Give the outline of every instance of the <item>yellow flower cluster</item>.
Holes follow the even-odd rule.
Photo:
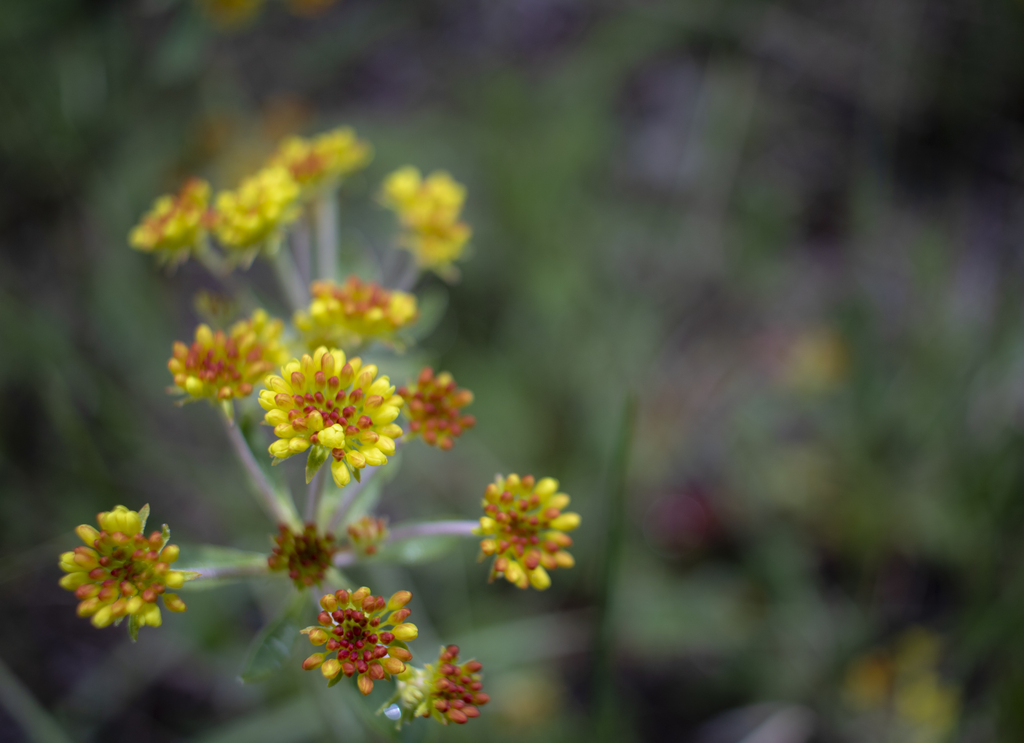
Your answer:
[[[412,612],[405,607],[413,597],[409,591],[398,591],[387,601],[381,596],[373,596],[369,588],[363,587],[352,593],[344,590],[322,596],[320,603],[323,610],[318,616],[319,627],[308,627],[302,631],[314,646],[326,645],[326,652],[314,653],[302,663],[304,671],[319,668],[331,686],[342,678],[357,675],[357,686],[362,694],[367,695],[372,691],[374,682],[406,671],[405,663],[413,658],[404,643],[419,636],[415,624],[404,622]]]
[[[341,286],[329,280],[312,281],[310,291],[313,298],[308,310],[295,312],[293,322],[302,334],[308,347],[312,349],[322,345],[353,349],[370,340],[392,341],[397,331],[408,326],[418,318],[417,300],[414,295],[395,290],[390,292],[374,282],[365,282],[352,274]]]
[[[359,357],[347,360],[343,351],[319,347],[311,358],[308,354],[282,367],[282,376],[269,376],[266,380],[267,389],[260,392],[259,403],[266,411],[265,422],[273,427],[278,439],[268,449],[277,461],[305,451],[312,445],[325,447],[333,457],[331,472],[337,487],[344,487],[350,480],[350,471],[357,472],[367,466],[381,466],[395,450],[395,438],[402,435],[402,429],[394,423],[404,402],[386,376],[377,377],[377,366],[364,365]]]
[[[272,253],[277,249],[283,234],[283,228],[295,220],[300,214],[298,203],[300,188],[286,167],[280,166],[270,166],[243,180],[235,191],[221,191],[216,197],[213,221],[213,229],[221,245],[232,251],[249,251],[247,257],[250,261],[261,247]]]
[[[277,151],[271,158],[270,166],[284,166],[308,197],[324,187],[329,187],[342,178],[365,167],[372,160],[373,148],[367,141],[359,139],[351,127],[341,127],[311,138],[293,136],[286,139],[280,144]]]
[[[843,689],[846,704],[861,714],[874,714],[893,722],[900,728],[905,740],[938,742],[945,739],[956,724],[960,709],[960,689],[943,681],[938,673],[941,645],[937,636],[925,629],[915,628],[905,633],[892,648],[874,651],[856,660],[848,670]]]
[[[443,274],[452,273],[451,263],[460,257],[471,235],[471,229],[459,217],[465,198],[465,188],[444,171],[436,171],[424,180],[418,169],[408,166],[393,172],[384,182],[382,198],[384,204],[396,212],[404,229],[400,245],[412,252],[419,266]]]
[[[155,531],[147,538],[143,533],[149,510],[146,505],[140,513],[119,505],[113,511],[98,513],[97,520],[100,530],[84,524],[77,527],[76,533],[85,544],[61,555],[59,566],[67,574],[59,581],[62,587],[75,593],[80,602],[76,611],[80,617],[90,617],[94,626],[103,627],[129,616],[136,632],[143,625],[160,626],[162,622],[158,599],[162,595],[165,607],[174,612],[186,611],[185,603],[175,594],[165,592],[166,588],[180,588],[186,580],[196,577],[195,573],[171,570],[169,566],[178,559],[179,547],[166,543],[170,533],[165,526],[163,531]]]
[[[532,475],[521,478],[514,473],[505,478],[499,477],[487,487],[482,505],[487,516],[481,517],[477,533],[488,537],[480,542],[482,556],[494,556],[490,577],[491,582],[502,573],[509,582],[524,590],[530,585],[539,590],[548,589],[551,581],[547,571],[557,568],[570,568],[575,564],[572,555],[564,550],[572,544],[572,539],[565,533],[578,527],[581,519],[578,513],[561,511],[571,502],[569,496],[558,492],[558,480],[545,478],[536,483]]]
[[[131,231],[129,237],[131,247],[154,255],[160,263],[173,266],[185,261],[201,244],[206,234],[210,188],[206,181],[192,177],[182,187],[177,195],[164,195],[157,199],[151,209]]]
[[[189,346],[175,341],[172,358],[168,362],[176,387],[194,399],[206,398],[224,400],[247,396],[252,392],[254,384],[288,357],[280,338],[284,325],[280,319],[271,319],[263,309],[257,309],[250,319],[237,322],[227,333],[219,330],[214,332],[205,323],[197,327],[193,343]]]

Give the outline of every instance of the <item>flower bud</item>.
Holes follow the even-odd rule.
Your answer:
[[[323,665],[325,657],[325,653],[315,653],[306,658],[303,662],[302,665],[303,670],[313,670]]]
[[[562,514],[551,522],[551,528],[563,531],[571,531],[575,529],[579,526],[581,519],[578,513],[571,512]]]
[[[86,546],[93,547],[96,539],[99,537],[99,533],[95,528],[84,524],[79,526],[75,529],[76,533]]]
[[[546,570],[542,567],[538,566],[530,572],[529,577],[530,584],[537,590],[545,590],[550,587],[551,581],[550,577]]]
[[[393,632],[397,639],[405,642],[415,639],[418,635],[418,629],[414,624],[408,623],[404,623],[396,626]]]
[[[357,685],[360,692],[364,695],[370,694],[373,688],[373,681],[366,675],[360,675],[357,681]]]
[[[403,590],[394,593],[388,601],[386,607],[388,611],[395,611],[404,607],[411,601],[412,593],[408,591]]]
[[[405,665],[402,661],[395,657],[387,657],[382,660],[381,663],[384,668],[389,674],[396,675],[405,671]]]

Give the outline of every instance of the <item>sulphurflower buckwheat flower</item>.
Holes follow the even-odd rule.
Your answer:
[[[235,191],[221,191],[216,198],[213,219],[214,232],[223,247],[239,256],[239,262],[249,264],[261,248],[272,254],[277,250],[283,235],[284,228],[299,216],[300,210],[297,202],[301,189],[286,167],[273,166],[264,168],[252,176],[245,179]]]
[[[265,422],[273,427],[278,439],[268,449],[275,460],[282,460],[316,446],[325,448],[333,458],[330,471],[337,486],[344,487],[350,480],[351,472],[358,474],[363,467],[383,465],[395,450],[395,438],[402,435],[402,428],[392,422],[398,417],[403,401],[386,375],[377,378],[377,366],[364,365],[359,357],[346,360],[344,352],[320,347],[311,358],[308,354],[283,366],[281,376],[271,375],[266,380],[267,389],[260,392],[259,403],[266,411]]]
[[[373,157],[373,148],[367,141],[359,139],[351,127],[340,127],[309,139],[296,136],[285,138],[270,161],[271,165],[282,166],[288,169],[292,177],[302,188],[305,195],[310,195],[323,188],[332,186],[340,179],[365,167]]]
[[[287,353],[280,339],[283,329],[282,320],[270,318],[264,310],[258,308],[250,319],[237,322],[225,333],[219,330],[215,332],[205,323],[197,327],[193,343],[189,346],[175,341],[172,358],[168,362],[168,368],[173,375],[176,388],[194,399],[204,398],[226,400],[251,394],[254,385],[277,365],[286,361]]]
[[[143,532],[149,512],[148,504],[139,513],[119,504],[114,510],[96,515],[100,531],[86,524],[76,527],[76,533],[85,544],[61,555],[59,566],[67,574],[60,581],[61,587],[74,592],[79,601],[77,612],[80,617],[90,617],[93,626],[104,627],[127,616],[131,621],[129,628],[133,638],[139,627],[146,625],[157,627],[163,622],[157,601],[162,595],[165,608],[174,612],[186,611],[185,603],[175,594],[166,592],[166,588],[179,589],[184,582],[198,576],[194,572],[170,570],[170,564],[178,559],[179,547],[167,543],[170,534],[166,525],[146,538]]]
[[[268,559],[268,568],[273,571],[287,571],[297,588],[302,589],[322,582],[336,548],[334,537],[331,533],[320,535],[314,524],[307,524],[301,533],[296,534],[287,526],[281,523],[278,534],[274,538],[275,545]]]
[[[407,166],[392,173],[384,182],[382,200],[385,205],[395,211],[403,227],[400,245],[412,253],[420,267],[451,276],[455,270],[450,264],[461,256],[472,231],[459,217],[465,198],[465,188],[444,171],[435,171],[424,180],[417,168]]]
[[[385,289],[376,283],[363,281],[353,274],[340,286],[330,280],[313,281],[309,289],[313,299],[307,311],[299,310],[294,315],[293,322],[311,349],[321,345],[353,349],[372,339],[393,343],[396,332],[414,322],[419,314],[415,296],[401,291]]]
[[[201,246],[206,234],[210,188],[207,182],[198,178],[192,178],[186,181],[177,195],[165,195],[158,198],[151,209],[130,232],[129,241],[132,248],[153,254],[161,264],[172,266],[182,263]]]
[[[460,409],[473,402],[473,393],[465,389],[458,389],[450,372],[443,372],[435,376],[432,368],[426,366],[419,374],[415,388],[401,387],[398,392],[406,401],[405,413],[409,421],[410,433],[421,437],[425,443],[448,451],[454,444],[454,439],[459,437],[464,431],[474,426],[476,422],[475,416],[462,414]]]
[[[413,624],[404,622],[412,612],[405,607],[413,597],[409,591],[398,591],[387,601],[381,596],[373,596],[369,588],[363,587],[352,593],[344,590],[322,596],[320,603],[323,610],[318,616],[319,627],[308,627],[300,632],[307,635],[314,646],[326,645],[326,652],[316,653],[306,658],[302,665],[304,670],[319,669],[331,686],[342,678],[357,675],[357,686],[364,696],[371,692],[374,682],[406,671],[405,663],[413,658],[404,643],[417,637],[419,629]]]
[[[414,717],[431,717],[445,725],[450,723],[463,724],[471,718],[479,717],[479,708],[490,701],[490,696],[482,691],[481,670],[483,665],[474,659],[459,665],[458,660],[460,649],[456,644],[441,648],[436,666],[427,664],[424,669],[410,668],[398,679],[398,692],[395,698],[400,700],[403,708]]]
[[[559,568],[570,568],[575,564],[572,555],[564,550],[572,545],[572,539],[565,533],[579,527],[580,515],[573,512],[562,512],[571,500],[567,494],[557,492],[558,481],[550,477],[536,482],[531,474],[522,478],[511,473],[507,478],[498,477],[485,491],[483,506],[486,516],[481,517],[477,533],[488,537],[480,542],[482,557],[494,556],[489,581],[500,575],[523,590],[531,585],[540,591],[548,588],[551,581],[547,571]]]
[[[379,545],[388,538],[387,519],[366,515],[347,525],[348,538],[354,549],[368,556],[376,553]]]

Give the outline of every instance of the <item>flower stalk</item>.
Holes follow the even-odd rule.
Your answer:
[[[280,500],[273,486],[257,463],[253,454],[239,427],[225,413],[222,417],[227,435],[239,459],[248,473],[251,481],[255,487],[259,502],[269,517],[277,524],[284,524],[297,528],[299,527],[297,515],[293,506],[290,510]]]

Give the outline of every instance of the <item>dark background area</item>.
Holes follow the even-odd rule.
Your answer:
[[[463,729],[422,721],[402,734],[404,740],[616,740],[756,741],[1016,741],[1024,738],[1024,339],[1020,245],[1024,231],[1024,4],[1007,0],[609,3],[577,0],[340,0],[311,17],[274,1],[234,26],[211,14],[211,3],[8,0],[0,13],[0,658],[73,740],[231,741],[382,740],[391,733],[373,714],[387,694],[361,699],[345,683],[328,690],[294,666],[266,684],[242,686],[235,679],[247,646],[281,598],[273,587],[237,585],[188,595],[189,609],[130,645],[121,630],[93,630],[58,586],[57,554],[74,544],[72,528],[119,503],[150,506],[181,542],[265,549],[268,524],[246,493],[243,475],[205,405],[175,408],[164,392],[171,342],[192,334],[195,293],[218,286],[194,263],[169,276],[126,245],[126,233],[156,197],[195,173],[230,188],[286,135],[350,124],[377,149],[372,166],[345,187],[341,236],[348,261],[387,240],[389,217],[374,201],[381,179],[398,165],[446,169],[467,186],[474,253],[453,287],[428,278],[419,287],[447,301],[444,318],[420,349],[394,361],[396,380],[430,362],[475,392],[478,426],[447,455],[411,448],[379,508],[392,519],[479,516],[479,497],[495,471],[557,476],[583,518],[573,571],[559,571],[545,594],[488,584],[472,543],[413,568],[368,567],[352,574],[386,590],[411,587],[423,656],[443,640],[482,660],[491,704]],[[611,456],[625,400],[631,391],[639,400],[619,554],[608,548]],[[272,274],[258,262],[247,276],[271,310],[284,311]],[[0,742],[28,739],[14,716],[0,710]],[[892,683],[859,672],[887,654],[894,657]],[[612,659],[609,696],[591,682],[602,652]],[[930,637],[934,654],[903,652],[908,637]],[[613,628],[612,642],[594,644],[602,619]],[[605,716],[595,732],[592,705],[603,697]]]

